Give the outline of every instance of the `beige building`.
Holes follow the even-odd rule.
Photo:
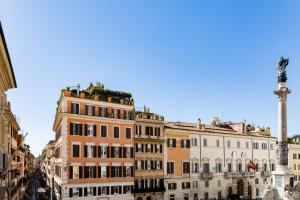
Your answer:
[[[289,168],[293,171],[295,176],[294,175],[294,180],[295,182],[299,182],[300,180],[300,136],[298,135],[294,136],[293,137],[291,143],[293,143],[294,144],[289,144],[288,160],[288,164]]]

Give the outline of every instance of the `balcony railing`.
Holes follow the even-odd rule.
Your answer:
[[[204,180],[208,180],[212,179],[214,175],[213,174],[212,172],[203,172],[201,173],[200,174],[200,179]]]
[[[103,117],[119,119],[132,120],[133,120],[133,114],[122,114],[124,115],[114,113],[106,112],[87,112],[86,109],[81,109],[76,111],[70,110],[69,109],[68,113],[80,115],[94,116],[99,117]]]
[[[271,171],[261,171],[261,176],[264,177],[270,177],[271,175]]]
[[[146,193],[161,192],[165,192],[166,190],[167,189],[163,186],[162,186],[158,188],[142,188],[140,189],[136,187],[135,189],[134,187],[134,193]]]
[[[253,172],[224,172],[224,177],[228,179],[229,178],[239,178],[250,177],[250,178],[255,176],[255,173]]]

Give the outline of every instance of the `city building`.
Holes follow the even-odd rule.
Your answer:
[[[135,200],[160,200],[164,199],[165,186],[164,185],[164,142],[163,138],[164,118],[161,116],[150,112],[149,108],[144,107],[144,110],[135,112],[135,133],[134,137],[135,151],[135,170],[134,175],[135,183],[134,188]]]
[[[288,162],[289,169],[293,171],[294,173],[294,179],[295,183],[299,182],[300,180],[300,135],[296,135],[288,139],[290,140],[289,143]]]
[[[101,198],[112,199],[133,200],[134,171],[134,159],[133,155],[134,143],[134,102],[130,93],[114,91],[106,89],[103,84],[97,83],[95,85],[91,84],[87,89],[81,91],[79,86],[75,89],[69,88],[62,90],[58,104],[53,129],[56,133],[55,144],[55,174],[54,178],[55,186],[55,192],[58,199],[97,199]]]
[[[271,181],[270,177],[271,171],[275,170],[276,152],[276,138],[271,137],[269,128],[258,128],[248,125],[244,122],[238,123],[221,123],[219,119],[215,118],[211,125],[202,124],[200,119],[195,123],[172,122],[166,123],[164,128],[165,148],[164,154],[165,166],[165,183],[167,190],[165,194],[165,199],[171,200],[180,199],[189,200],[208,199],[212,198],[219,199],[223,199],[233,195],[243,196],[249,198],[257,198],[261,197],[264,187],[266,181]],[[251,163],[254,167],[251,170]]]

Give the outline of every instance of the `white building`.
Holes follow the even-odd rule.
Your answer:
[[[165,199],[175,200],[176,199],[191,199],[195,200],[200,199],[208,199],[212,198],[221,199],[232,195],[236,195],[253,198],[257,198],[261,197],[264,187],[266,181],[271,181],[271,171],[275,170],[276,152],[276,138],[270,136],[270,132],[268,128],[255,128],[248,125],[244,122],[240,123],[220,123],[220,120],[216,118],[211,125],[207,125],[201,124],[201,120],[197,123],[169,123],[165,125],[165,131],[164,135],[167,142],[165,154],[165,182],[166,188]],[[248,169],[248,165],[251,160],[256,165],[257,169]],[[170,147],[169,143],[170,139],[176,139],[176,146]],[[189,141],[185,147],[182,141],[187,139],[187,134]],[[189,165],[183,163],[189,160]]]

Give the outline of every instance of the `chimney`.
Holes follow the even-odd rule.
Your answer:
[[[198,119],[197,122],[198,120],[197,127],[198,129],[202,129],[202,125],[201,120],[199,117]]]

